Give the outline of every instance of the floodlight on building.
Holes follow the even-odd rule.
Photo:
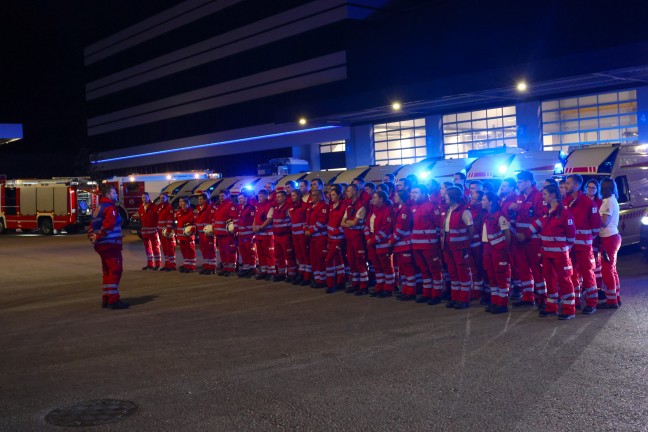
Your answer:
[[[130,182],[135,182],[135,178],[134,176],[130,176],[129,179]]]
[[[521,81],[517,83],[516,87],[519,92],[524,92],[526,91],[528,87],[526,82],[522,81]]]
[[[401,103],[399,102],[393,102],[392,105],[392,110],[396,111],[400,111],[401,109]]]
[[[299,120],[299,124],[303,126],[304,124],[305,126],[307,122],[306,118],[302,117]]]

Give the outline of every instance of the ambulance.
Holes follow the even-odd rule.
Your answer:
[[[486,181],[493,185],[495,191],[499,190],[502,180],[510,177],[515,178],[516,174],[523,170],[532,172],[539,189],[545,180],[553,177],[555,173],[562,173],[564,166],[564,159],[559,151],[524,151],[523,149],[511,148],[507,148],[504,153],[487,155],[477,158],[471,165],[467,174],[467,182],[474,180]]]
[[[613,144],[611,145],[591,145],[572,150],[569,154],[564,170],[564,175],[579,174],[583,177],[586,185],[588,180],[593,179],[600,181],[605,178],[612,178],[616,183],[619,195],[618,201],[620,209],[619,232],[622,238],[622,246],[639,243],[642,226],[642,219],[646,214],[648,207],[648,144],[636,145],[627,145]]]

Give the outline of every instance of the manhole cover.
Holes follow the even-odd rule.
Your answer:
[[[86,401],[67,406],[54,409],[45,416],[45,421],[51,424],[61,426],[79,426],[77,427],[100,425],[115,422],[123,419],[133,414],[137,411],[137,406],[133,403],[129,401],[106,399],[98,400]]]

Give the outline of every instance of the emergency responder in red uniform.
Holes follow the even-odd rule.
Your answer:
[[[141,270],[159,270],[161,265],[160,240],[158,234],[158,217],[157,206],[151,201],[148,192],[142,193],[142,205],[138,208],[138,213],[141,223],[141,237],[143,241],[147,258],[147,265]]]
[[[301,191],[298,189],[292,191],[292,200],[293,204],[289,210],[291,226],[292,241],[298,267],[298,276],[293,283],[295,285],[305,286],[310,285],[311,281],[312,269],[310,263],[309,248],[308,239],[305,234],[307,230],[306,212],[309,205],[304,202]]]
[[[466,185],[466,174],[462,172],[456,172],[453,177],[453,185],[456,187],[460,188],[465,199],[468,200],[470,197],[470,190]]]
[[[237,252],[236,241],[233,231],[228,230],[228,223],[232,227],[236,225],[238,218],[238,210],[237,206],[230,198],[230,190],[224,189],[219,192],[219,200],[214,209],[213,225],[216,242],[216,246],[219,252],[223,268],[218,274],[220,276],[232,276],[236,273]]]
[[[592,247],[594,236],[593,229],[601,226],[601,220],[596,204],[591,200],[580,190],[583,180],[579,174],[571,174],[566,177],[565,189],[568,195],[562,199],[562,203],[572,214],[576,231],[574,244],[570,252],[573,268],[573,275],[572,280],[575,290],[576,309],[580,309],[581,294],[584,294],[586,303],[583,314],[591,314],[597,311],[598,296],[594,271],[595,263]]]
[[[412,204],[411,210],[413,222],[411,239],[413,255],[415,263],[422,276],[422,294],[415,302],[420,303],[427,303],[431,305],[440,304],[443,293],[443,280],[441,254],[438,225],[440,220],[440,214],[438,208],[429,200],[427,188],[423,185],[418,185],[411,190],[410,196]]]
[[[473,282],[471,296],[471,300],[480,300],[482,304],[486,304],[490,299],[490,293],[485,286],[484,279],[484,271],[482,253],[483,254],[481,236],[483,218],[487,212],[482,206],[483,191],[481,189],[481,182],[475,181],[471,181],[470,186],[471,194],[469,210],[473,219],[474,231],[470,246],[470,253],[471,257],[469,264]]]
[[[274,248],[277,273],[274,278],[275,281],[285,280],[288,282],[293,282],[296,276],[297,269],[294,250],[291,233],[290,206],[287,200],[287,196],[285,191],[278,191],[276,194],[276,199],[272,214],[275,250]]]
[[[367,261],[365,239],[363,231],[366,214],[366,210],[364,202],[359,197],[359,189],[357,185],[351,183],[346,190],[347,202],[344,216],[341,225],[344,229],[344,235],[346,242],[346,253],[351,275],[351,287],[345,292],[350,293],[355,292],[356,295],[363,295],[368,293],[368,286],[369,280],[367,266]]]
[[[242,191],[238,197],[239,206],[238,207],[238,216],[236,220],[235,229],[236,236],[238,243],[238,248],[241,259],[241,267],[239,273],[239,277],[254,277],[255,273],[257,257],[254,239],[254,233],[253,228],[256,209],[253,205],[249,203],[247,195]]]
[[[521,282],[516,262],[516,256],[518,252],[517,243],[515,236],[516,232],[515,225],[515,212],[509,207],[517,201],[517,181],[513,178],[505,178],[502,182],[500,188],[500,205],[503,213],[508,219],[510,226],[510,230],[512,237],[509,247],[510,252],[509,256],[511,267],[512,280],[511,291],[511,298],[517,301],[521,299],[521,290],[520,286]]]
[[[620,210],[618,202],[618,193],[616,184],[613,180],[608,178],[601,181],[601,192],[603,199],[599,212],[602,220],[599,235],[601,239],[600,248],[602,259],[602,270],[603,282],[606,288],[606,302],[600,305],[599,308],[612,309],[617,309],[621,306],[620,287],[620,283],[616,267],[617,254],[621,244],[621,237],[619,234],[618,227]]]
[[[462,191],[457,187],[450,187],[446,193],[446,201],[449,206],[442,226],[443,238],[443,248],[444,260],[447,265],[451,283],[451,301],[445,306],[449,308],[462,309],[469,307],[472,281],[468,263],[470,245],[474,231],[473,221],[470,211],[464,203],[464,197]]]
[[[302,200],[307,203],[311,204],[310,191],[310,183],[307,179],[303,179],[299,181],[299,189],[302,195]]]
[[[183,259],[183,264],[178,271],[184,273],[190,273],[196,270],[195,233],[195,216],[188,199],[183,197],[179,201],[180,208],[177,210],[175,218],[177,222],[176,230],[176,234]],[[185,228],[189,228],[189,232],[185,233]]]
[[[341,225],[346,209],[341,200],[342,192],[340,185],[331,185],[329,193],[330,198],[329,213],[327,225],[327,253],[325,261],[327,290],[326,293],[334,293],[338,290],[345,289],[345,268],[342,253],[344,238],[344,229]]]
[[[176,271],[176,242],[174,230],[175,218],[175,213],[169,201],[167,193],[163,193],[160,198],[160,203],[157,207],[158,219],[158,232],[161,243],[161,247],[164,258],[164,265],[159,271]]]
[[[575,318],[575,300],[574,287],[572,283],[572,265],[569,255],[569,251],[575,240],[575,227],[572,215],[569,210],[563,207],[559,188],[554,185],[548,185],[542,189],[542,199],[547,203],[549,207],[540,218],[533,222],[533,228],[540,233],[542,245],[542,264],[547,292],[547,301],[545,310],[540,310],[539,315],[543,317],[558,315],[559,320],[567,320]],[[558,299],[559,295],[561,299],[561,310],[558,312]]]
[[[311,193],[311,206],[307,208],[306,214],[307,226],[306,235],[309,239],[310,262],[312,267],[312,279],[311,287],[316,288],[324,288],[326,275],[325,268],[325,259],[327,252],[327,237],[328,207],[327,203],[323,201],[323,194],[321,190],[316,190]]]
[[[411,239],[413,223],[413,217],[411,209],[408,204],[409,200],[409,193],[405,190],[400,190],[395,193],[395,219],[393,232],[388,242],[390,248],[395,255],[398,265],[402,288],[400,297],[398,299],[401,301],[407,301],[416,299],[416,275],[417,271],[414,260],[412,249],[412,243]]]
[[[393,207],[391,202],[384,191],[377,191],[373,194],[372,203],[372,210],[368,214],[366,219],[364,232],[367,239],[367,247],[370,259],[374,266],[376,275],[376,284],[375,289],[371,296],[380,298],[391,297],[393,294],[395,279],[392,254],[390,250],[388,241],[393,233]]]
[[[275,256],[273,225],[273,205],[268,198],[268,194],[266,190],[260,190],[257,196],[258,202],[254,219],[253,230],[255,234],[255,240],[259,264],[259,271],[255,278],[258,280],[264,279],[270,280],[276,275]]]
[[[518,302],[513,303],[513,306],[532,306],[534,302],[534,287],[539,309],[543,308],[546,301],[546,288],[541,263],[541,242],[538,234],[532,230],[532,224],[545,210],[542,194],[536,187],[532,172],[527,171],[520,171],[517,175],[517,182],[519,193],[517,201],[509,206],[509,210],[513,210],[515,217],[516,243],[515,250],[515,264],[518,269],[521,281],[522,299]]]
[[[286,201],[291,208],[293,204],[292,195],[292,191],[294,190],[298,190],[298,187],[295,181],[290,180],[284,183],[283,191],[286,193]]]
[[[593,244],[593,252],[595,260],[595,275],[598,291],[599,289],[599,300],[605,300],[606,296],[602,288],[602,268],[599,251],[600,243],[600,237],[598,236],[600,227],[594,227],[593,232],[594,237]],[[594,179],[592,179],[587,182],[585,190],[586,194],[596,205],[599,210],[602,204],[602,200],[600,194],[600,185],[598,181]]]
[[[129,305],[121,301],[118,287],[123,270],[122,263],[122,243],[121,218],[114,204],[118,199],[117,191],[111,186],[106,184],[101,187],[101,198],[98,205],[93,213],[93,219],[88,231],[88,237],[94,246],[95,251],[99,254],[102,263],[103,277],[102,300],[102,308],[119,309],[128,309]]]
[[[508,313],[508,301],[511,272],[509,253],[509,246],[511,239],[510,224],[499,204],[498,196],[492,192],[488,192],[482,195],[482,208],[487,212],[483,219],[483,224],[480,230],[480,240],[483,244],[483,266],[488,275],[490,283],[490,304],[485,310],[494,314]]]
[[[216,270],[216,251],[214,233],[205,233],[205,227],[209,225],[213,225],[215,210],[211,203],[207,194],[203,192],[198,197],[198,205],[195,211],[195,220],[198,237],[198,241],[203,259],[203,268],[200,272],[200,274],[208,275],[215,274]]]
[[[375,190],[375,185],[372,183],[373,188],[370,190],[365,190],[366,183],[364,177],[357,177],[352,180],[352,184],[358,188],[359,194],[359,198],[365,207],[368,212],[367,204],[371,203],[373,193]]]

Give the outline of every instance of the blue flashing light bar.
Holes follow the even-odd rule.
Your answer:
[[[253,141],[268,138],[272,138],[284,136],[295,135],[310,132],[332,129],[342,127],[340,126],[321,126],[323,127],[318,127],[285,132],[235,139],[216,142],[164,150],[150,152],[138,154],[91,161],[92,164],[96,164],[137,158],[177,152],[182,151],[199,149],[204,148],[221,145]]]

